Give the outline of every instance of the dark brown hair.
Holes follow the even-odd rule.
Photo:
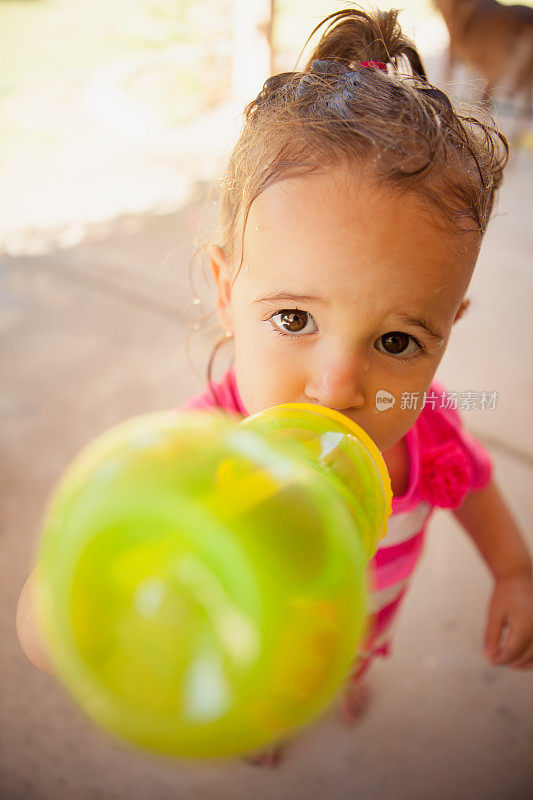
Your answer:
[[[233,276],[232,286],[242,265],[245,228],[251,204],[257,196],[276,181],[342,164],[352,171],[365,170],[378,182],[401,191],[409,190],[424,196],[437,224],[455,228],[459,235],[467,230],[484,234],[508,157],[508,143],[489,116],[484,122],[479,114],[457,112],[446,94],[429,83],[417,48],[401,31],[395,10],[367,13],[353,7],[332,13],[314,28],[303,48],[321,26],[327,25],[304,70],[275,74],[267,80],[258,96],[246,106],[241,134],[231,154],[224,179],[220,182],[219,223],[215,238],[232,266],[240,262]],[[210,356],[207,372],[208,384],[218,404],[212,385],[212,366],[217,350],[227,337],[220,338]],[[366,60],[386,63],[386,69],[359,67]],[[198,249],[206,253],[209,243]]]

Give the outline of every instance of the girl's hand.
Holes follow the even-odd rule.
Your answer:
[[[506,665],[519,669],[533,669],[533,580],[530,574],[525,573],[497,578],[495,584],[489,607],[485,638],[485,654],[494,666]],[[507,636],[500,639],[506,630]]]

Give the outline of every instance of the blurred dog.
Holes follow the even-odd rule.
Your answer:
[[[533,8],[522,5],[504,5],[494,0],[433,0],[435,6],[441,13],[449,30],[450,42],[445,80],[451,80],[454,64],[458,61],[483,75],[487,82],[481,99],[486,100],[495,87],[504,88],[509,96],[524,95],[521,124],[524,128],[530,115],[533,96]]]

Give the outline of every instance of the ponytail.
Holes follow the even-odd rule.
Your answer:
[[[298,59],[312,37],[325,23],[329,23],[303,71],[311,71],[313,61],[326,59],[338,62],[352,69],[356,68],[361,62],[374,61],[392,65],[397,70],[402,56],[406,58],[414,75],[424,80],[428,79],[421,58],[413,42],[403,33],[397,20],[398,10],[377,11],[372,16],[357,9],[344,9],[331,14],[318,24],[307,39]]]

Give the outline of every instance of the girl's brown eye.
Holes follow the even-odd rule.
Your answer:
[[[281,324],[283,324],[289,332],[299,332],[303,326],[305,329],[305,322],[306,312],[298,311],[285,311],[280,314],[281,320]],[[301,324],[303,319],[303,325]]]
[[[400,332],[392,332],[381,337],[384,347],[392,354],[396,355],[404,351],[409,342],[409,336]]]
[[[277,312],[270,317],[277,333],[284,335],[304,335],[316,332],[316,324],[313,329],[313,317],[307,312],[296,309],[285,309]],[[309,323],[311,323],[311,330],[306,330]],[[275,320],[279,317],[279,321]]]
[[[417,352],[420,348],[413,336],[398,331],[394,331],[381,336],[378,342],[380,342],[385,352],[391,355],[412,355]],[[412,345],[410,350],[408,350],[410,344]]]

